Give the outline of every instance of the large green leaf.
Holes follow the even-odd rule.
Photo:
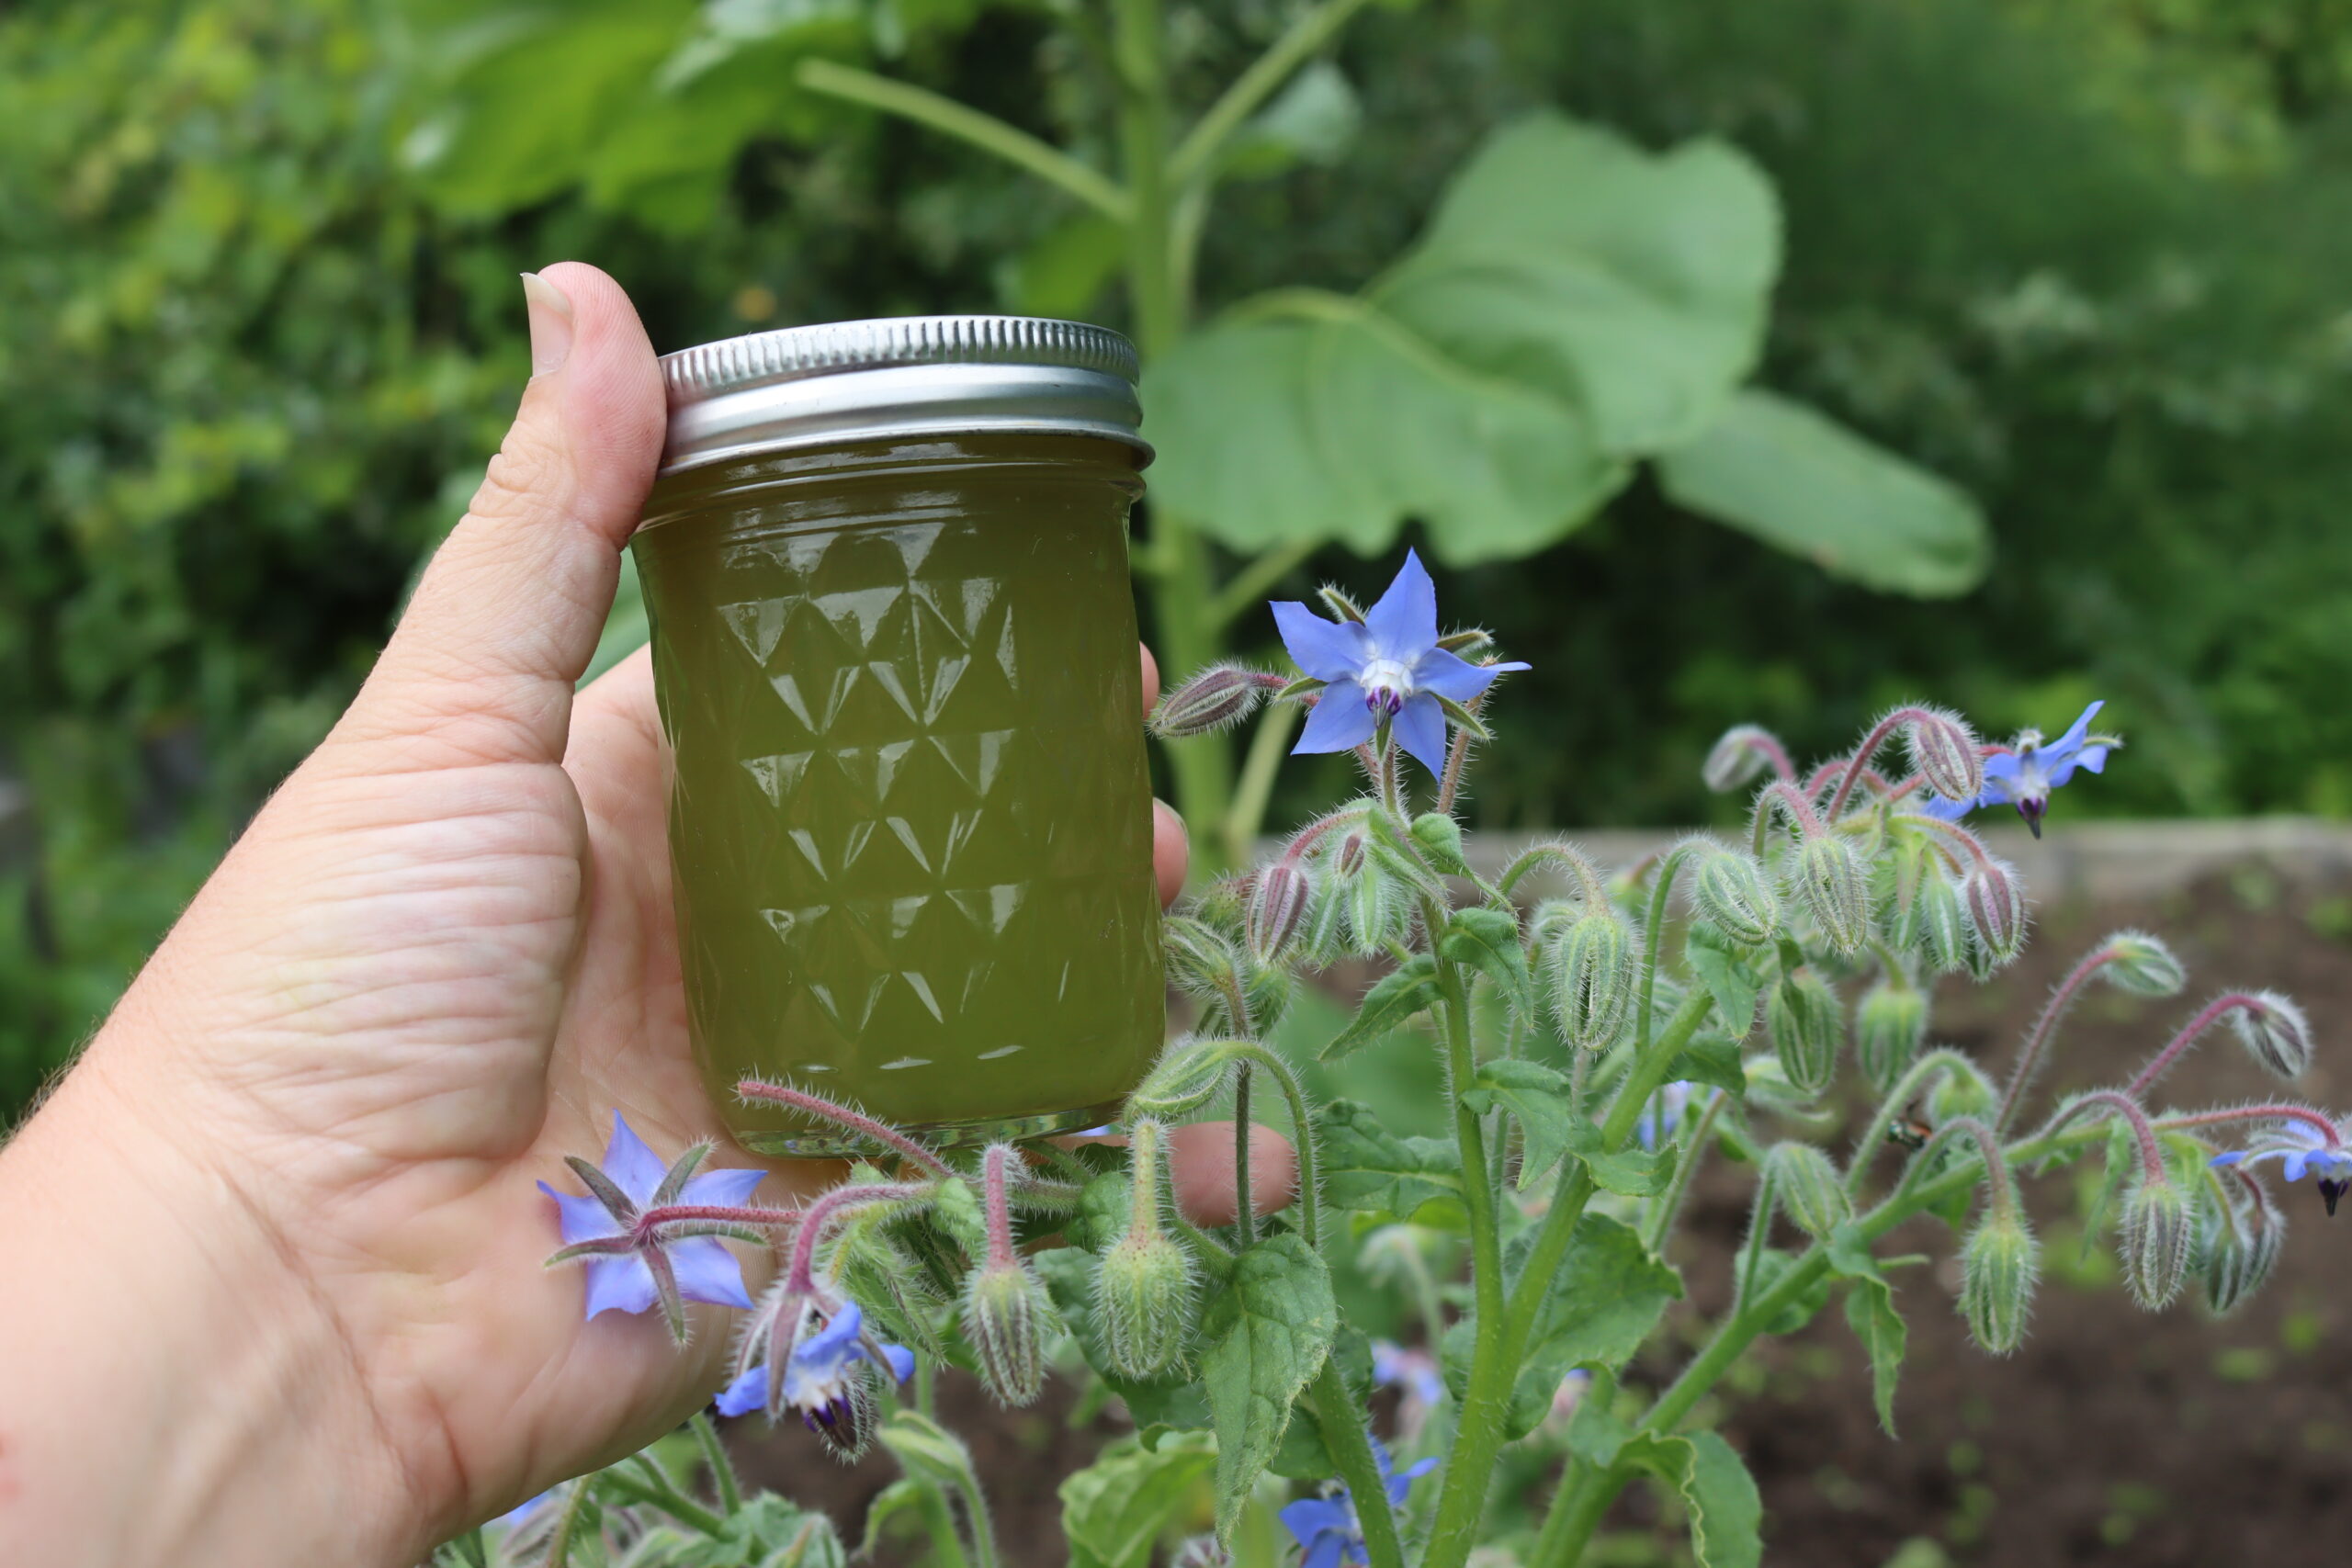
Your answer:
[[[1335,540],[1365,556],[1385,550],[1408,517],[1430,526],[1433,553],[1452,564],[1528,554],[1565,534],[1624,481],[1625,468],[1601,452],[1579,412],[1550,394],[1453,360],[1371,305],[1329,295],[1280,295],[1251,316],[1197,333],[1148,371],[1144,389],[1148,430],[1160,453],[1151,477],[1155,499],[1234,547],[1253,549],[1285,541]]]
[[[1696,436],[1756,364],[1780,258],[1780,214],[1770,182],[1743,153],[1716,141],[1695,141],[1652,155],[1610,130],[1545,113],[1521,120],[1493,138],[1456,177],[1420,245],[1373,292],[1385,310],[1453,356],[1577,403],[1605,450],[1632,457],[1662,451]]]
[[[1611,133],[1546,113],[1526,118],[1493,136],[1457,176],[1422,243],[1360,298],[1293,292],[1266,296],[1184,343],[1151,368],[1144,393],[1160,457],[1153,480],[1156,500],[1236,547],[1329,538],[1365,554],[1385,549],[1408,519],[1424,523],[1437,557],[1453,565],[1532,553],[1574,529],[1627,480],[1631,460],[1697,434],[1753,366],[1779,257],[1777,213],[1769,185],[1739,153],[1709,142],[1652,156]]]
[[[1238,1255],[1229,1286],[1213,1294],[1203,1321],[1201,1371],[1216,1432],[1216,1516],[1219,1539],[1227,1540],[1250,1492],[1279,1447],[1298,1393],[1319,1371],[1338,1329],[1338,1312],[1328,1268],[1301,1237],[1283,1234],[1261,1242]]]
[[[1660,456],[1657,472],[1666,493],[1680,504],[1815,562],[1826,571],[1880,590],[1931,597],[1962,593],[1982,581],[1992,549],[1986,525],[1973,502],[1957,487],[1883,449],[1809,408],[1752,387],[1732,399],[1713,425],[1688,445]]]

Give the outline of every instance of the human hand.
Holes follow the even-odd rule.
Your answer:
[[[46,1258],[41,1288],[0,1298],[0,1559],[49,1562],[414,1562],[438,1540],[558,1480],[617,1458],[680,1421],[720,1383],[726,1344],[713,1308],[681,1357],[656,1319],[582,1316],[579,1274],[544,1269],[554,1219],[534,1179],[570,1184],[562,1156],[601,1149],[616,1106],[664,1157],[722,1131],[690,1057],[670,899],[662,745],[643,652],[575,696],[663,442],[664,400],[651,347],[620,288],[594,268],[567,263],[529,282],[535,372],[511,434],[348,714],[256,818],[57,1092],[0,1159],[0,1239],[17,1259]],[[1178,1188],[1231,1212],[1229,1135],[1179,1157]],[[1184,878],[1182,828],[1159,807],[1155,852],[1164,897]],[[1287,1201],[1289,1168],[1261,1153],[1264,1208]],[[759,1198],[773,1204],[816,1182],[805,1169],[771,1177]]]

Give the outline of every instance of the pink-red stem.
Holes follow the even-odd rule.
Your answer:
[[[2264,1005],[2261,998],[2246,993],[2230,991],[2213,999],[2192,1017],[2163,1049],[2156,1054],[2127,1087],[2126,1092],[2140,1096],[2212,1025],[2232,1011],[2241,1009],[2258,1010]]]
[[[938,1156],[901,1133],[871,1117],[824,1098],[786,1086],[754,1078],[744,1078],[735,1088],[742,1099],[783,1105],[848,1129],[896,1151],[912,1164],[936,1178],[951,1175],[950,1169]]]

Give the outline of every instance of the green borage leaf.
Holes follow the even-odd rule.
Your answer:
[[[1620,1462],[1648,1472],[1676,1489],[1690,1510],[1692,1547],[1700,1568],[1757,1568],[1761,1560],[1759,1494],[1737,1452],[1715,1432],[1698,1432],[1686,1437],[1639,1436],[1627,1443],[1620,1452]]]
[[[1441,995],[1435,980],[1435,962],[1429,954],[1418,954],[1384,977],[1368,989],[1352,1021],[1321,1050],[1319,1060],[1329,1062],[1349,1055],[1366,1043],[1399,1027],[1440,1000]]]
[[[1216,1433],[1216,1514],[1219,1540],[1229,1540],[1243,1505],[1282,1442],[1296,1396],[1320,1371],[1338,1328],[1338,1312],[1327,1267],[1299,1236],[1283,1234],[1241,1252],[1230,1285],[1212,1294],[1203,1318],[1201,1371]]]
[[[1877,1279],[1857,1279],[1849,1292],[1846,1305],[1847,1318],[1864,1348],[1871,1365],[1874,1401],[1882,1427],[1890,1438],[1895,1436],[1894,1400],[1901,1367],[1905,1353],[1906,1327],[1887,1284]]]
[[[1471,968],[1493,980],[1510,1008],[1521,1018],[1533,1022],[1537,1014],[1534,987],[1516,914],[1512,911],[1481,907],[1456,910],[1449,919],[1439,947],[1446,959]]]
[[[1195,1487],[1215,1471],[1217,1454],[1216,1439],[1205,1431],[1166,1433],[1148,1450],[1137,1438],[1125,1438],[1105,1450],[1095,1463],[1065,1478],[1059,1487],[1064,1531],[1070,1547],[1072,1568],[1146,1568],[1156,1542],[1189,1501]]]
[[[1324,1107],[1317,1117],[1320,1154],[1319,1170],[1327,1201],[1339,1209],[1385,1213],[1407,1220],[1432,1200],[1461,1198],[1463,1177],[1455,1146],[1447,1139],[1399,1135],[1388,1130],[1369,1105],[1339,1100]]]

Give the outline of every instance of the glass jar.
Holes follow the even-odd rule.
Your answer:
[[[1133,350],[1116,333],[1065,322],[966,316],[846,323],[756,334],[666,356],[670,445],[632,547],[650,617],[659,706],[676,764],[669,810],[673,886],[693,1045],[710,1090],[745,1146],[774,1156],[851,1153],[837,1133],[733,1093],[746,1076],[793,1083],[949,1145],[1083,1128],[1107,1121],[1161,1045],[1164,999],[1136,623],[1125,528],[1150,450],[1139,438]]]

